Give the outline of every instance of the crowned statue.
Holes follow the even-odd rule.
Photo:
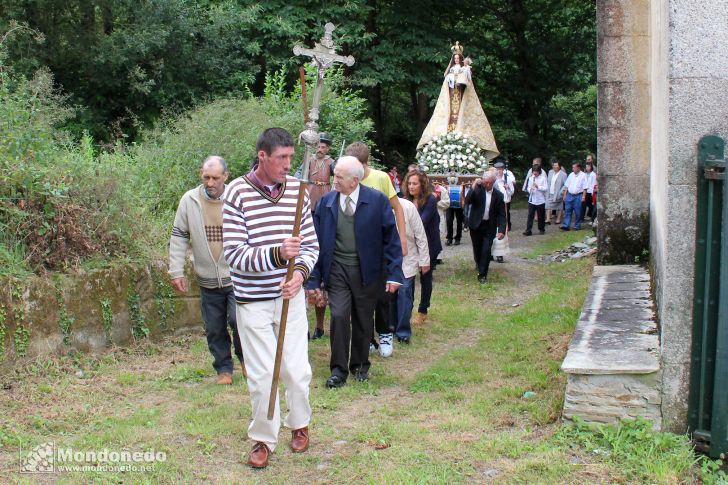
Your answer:
[[[463,46],[458,41],[451,47],[452,57],[445,72],[441,90],[432,116],[417,146],[422,168],[428,172],[437,171],[467,173],[476,173],[485,168],[490,160],[499,154],[490,125],[474,88],[471,58],[463,56]]]

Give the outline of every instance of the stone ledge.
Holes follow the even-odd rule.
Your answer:
[[[660,370],[659,353],[659,342],[650,292],[649,275],[642,267],[629,265],[595,267],[590,287],[573,337],[561,369],[568,374],[648,374]]]
[[[642,267],[633,265],[596,266],[577,326],[561,369],[568,375],[564,403],[564,418],[571,419],[576,416],[590,422],[613,423],[622,418],[644,417],[653,421],[656,430],[661,428],[661,378],[658,334],[651,297],[650,276]]]
[[[25,278],[22,283],[23,292],[21,296],[12,296],[11,280],[0,281],[0,307],[11,308],[23,315],[21,323],[29,333],[25,352],[17,351],[13,336],[18,325],[12,312],[7,312],[5,341],[0,342],[0,375],[4,375],[15,367],[38,357],[66,353],[72,350],[93,353],[104,352],[110,345],[125,346],[134,344],[129,294],[138,296],[138,313],[143,317],[149,340],[158,341],[172,334],[176,335],[189,333],[204,334],[197,283],[190,265],[185,269],[191,290],[185,295],[173,294],[169,286],[166,266],[161,262],[144,266],[130,265],[75,274]],[[65,336],[60,324],[61,308],[65,309],[66,315],[70,320],[70,326]],[[111,319],[104,329],[104,312],[102,302],[106,302]]]

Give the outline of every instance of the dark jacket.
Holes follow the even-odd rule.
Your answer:
[[[468,227],[472,230],[482,230],[481,224],[487,224],[485,231],[486,235],[493,237],[498,233],[505,233],[506,214],[505,209],[505,205],[502,193],[498,190],[494,188],[492,192],[489,216],[488,221],[483,221],[484,212],[486,200],[486,191],[483,185],[478,185],[475,189],[471,190],[466,197],[466,203],[471,205],[468,217]]]
[[[442,246],[439,229],[440,223],[440,217],[437,208],[437,201],[434,195],[430,195],[423,206],[418,208],[418,212],[422,220],[425,231],[428,244],[429,254],[431,266],[435,266],[435,261],[442,250]]]
[[[403,283],[404,279],[402,268],[403,255],[395,220],[389,200],[379,191],[360,185],[360,191],[354,217],[354,230],[363,284],[367,285],[385,276],[387,281]],[[321,197],[314,214],[314,223],[320,247],[319,257],[306,286],[309,290],[317,288],[328,283],[334,253],[339,209],[339,193],[334,190]]]

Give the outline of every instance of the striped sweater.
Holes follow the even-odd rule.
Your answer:
[[[230,268],[236,299],[240,303],[273,299],[281,296],[280,284],[285,276],[287,261],[281,257],[281,245],[283,240],[292,236],[298,192],[300,187],[299,180],[288,176],[277,197],[273,198],[254,185],[245,175],[230,183],[223,197],[223,251]],[[319,247],[311,216],[309,198],[305,195],[300,233],[303,238],[300,255],[296,259],[295,269],[307,279],[318,257]]]

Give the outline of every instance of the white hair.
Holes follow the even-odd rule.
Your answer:
[[[360,181],[364,178],[364,168],[359,159],[353,156],[341,156],[336,163],[336,166],[341,166],[342,170],[344,170],[349,177],[356,177]]]
[[[490,170],[488,170],[484,172],[482,178],[485,179],[495,180],[497,178],[495,174]]]

